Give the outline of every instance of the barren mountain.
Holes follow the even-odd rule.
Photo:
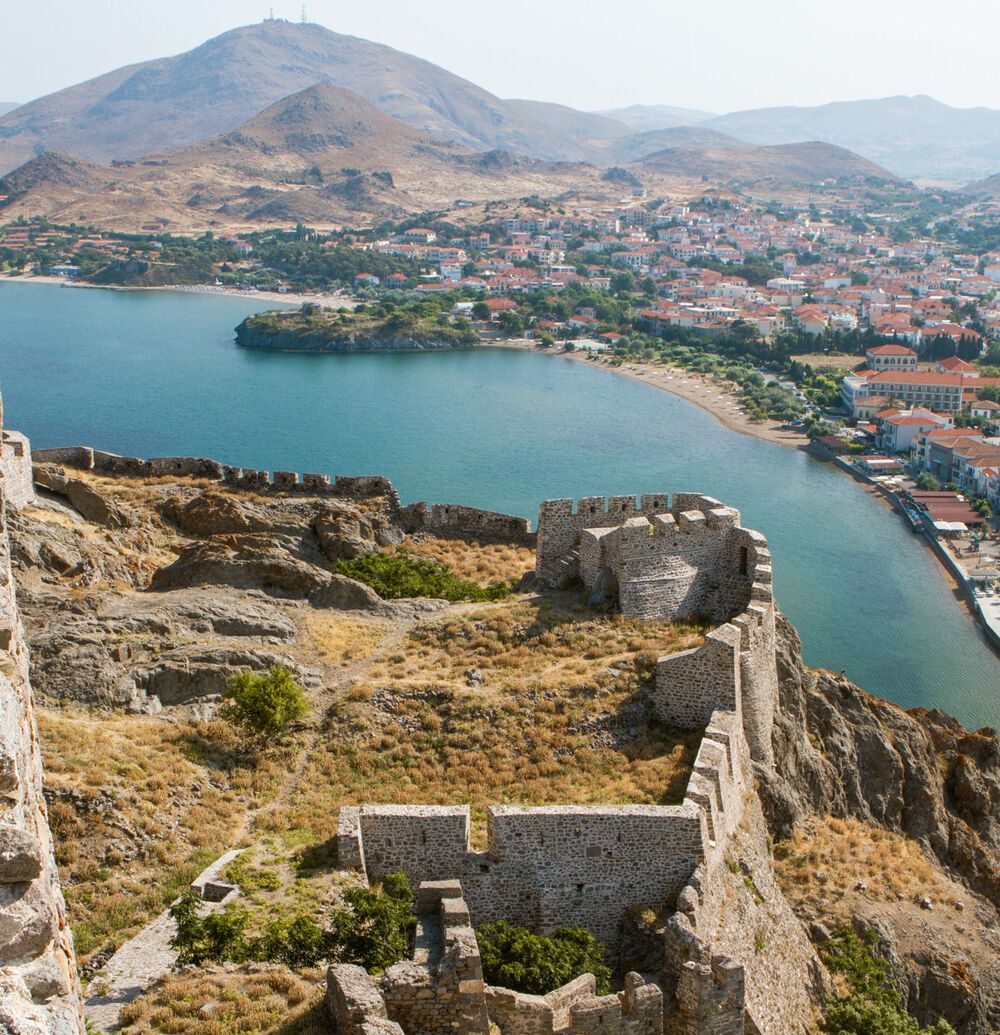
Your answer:
[[[987,175],[1000,166],[1000,111],[987,108],[956,109],[926,96],[898,97],[835,103],[814,107],[776,107],[730,113],[708,120],[703,125],[759,145],[783,144],[807,139],[826,141],[852,150],[905,176],[965,182],[978,175]]]
[[[513,99],[506,102],[508,106],[518,111],[535,122],[546,126],[562,137],[584,145],[601,144],[633,135],[634,130],[624,122],[595,113],[584,112],[559,104],[527,100]]]
[[[190,146],[107,167],[91,164],[67,155],[48,153],[27,163],[0,182],[13,199],[3,216],[38,215],[125,228],[156,220],[172,227],[201,227],[259,222],[357,223],[373,217],[388,217],[452,206],[457,199],[480,200],[541,194],[553,195],[584,183],[599,184],[592,167],[520,159],[502,152],[476,153],[457,143],[441,140],[384,114],[356,93],[320,84],[278,102],[233,131]]]
[[[653,130],[628,136],[609,142],[604,151],[615,163],[628,164],[667,149],[676,148],[720,150],[745,148],[745,143],[736,138],[720,132],[693,125]]]
[[[993,197],[1000,197],[1000,173],[994,173],[994,174],[968,184],[962,188],[962,192],[968,194]]]
[[[541,158],[574,160],[585,157],[581,148],[520,108],[429,62],[373,42],[332,32],[318,25],[270,21],[231,30],[186,53],[123,68],[23,105],[0,119],[0,173],[16,167],[42,151],[67,151],[94,161],[134,158],[156,149],[179,147],[230,131],[275,102],[320,82],[355,91],[384,112],[411,125],[478,150],[501,148]]]
[[[622,122],[628,126],[635,132],[641,133],[697,123],[714,117],[709,112],[666,105],[651,105],[636,104],[623,108],[601,111],[597,114]]]
[[[15,102],[0,102],[0,116],[4,115],[18,107],[19,107],[19,103]]]
[[[674,147],[649,155],[633,165],[633,169],[659,173],[683,178],[706,177],[715,182],[739,181],[753,186],[768,182],[778,185],[810,185],[832,180],[841,182],[871,180],[902,183],[891,172],[843,148],[819,142],[761,147],[737,144],[709,147]]]

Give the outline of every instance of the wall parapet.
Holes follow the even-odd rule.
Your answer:
[[[536,538],[527,519],[512,515],[454,504],[440,503],[429,505],[423,501],[403,507],[399,515],[401,523],[409,531],[425,531],[446,537],[473,538],[481,542],[513,543],[520,545],[534,545]]]
[[[218,482],[231,489],[258,492],[300,493],[306,495],[322,495],[352,499],[387,497],[395,510],[401,506],[399,495],[389,479],[379,476],[352,476],[338,475],[333,478],[325,474],[259,470],[228,465],[204,457],[163,457],[146,459],[119,455],[85,446],[73,446],[36,450],[34,458],[37,463],[53,463],[110,476],[155,478],[160,477],[187,477]]]
[[[492,806],[488,810],[488,851],[471,851],[468,806],[365,805],[343,809],[337,832],[342,867],[350,860],[373,882],[392,872],[404,871],[412,883],[460,879],[475,925],[502,919],[544,932],[563,926],[585,926],[616,956],[622,928],[627,909],[670,904],[709,850],[708,826],[700,806],[691,800],[681,805]]]

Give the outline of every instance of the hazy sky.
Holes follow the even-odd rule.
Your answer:
[[[995,74],[996,42],[1000,37],[1000,1],[968,0],[954,8],[925,0],[842,0],[826,4],[803,0],[625,0],[309,0],[307,18],[337,31],[362,36],[422,56],[504,97],[525,97],[596,109],[639,102],[671,104],[717,111],[781,104],[817,104],[832,100],[924,93],[956,106],[1000,106],[1000,77]],[[4,42],[0,73],[0,101],[25,101],[129,63],[186,51],[213,35],[266,16],[270,3],[235,0],[0,0],[0,37]],[[275,0],[275,16],[298,20],[301,3]]]

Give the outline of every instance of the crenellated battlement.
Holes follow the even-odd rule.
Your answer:
[[[326,474],[261,470],[228,465],[203,457],[163,457],[146,459],[119,455],[85,446],[76,446],[37,450],[34,457],[36,463],[52,463],[114,477],[154,478],[165,477],[186,477],[217,482],[230,489],[254,492],[296,493],[354,499],[385,497],[396,510],[401,505],[398,493],[389,479],[379,476],[330,476]]]

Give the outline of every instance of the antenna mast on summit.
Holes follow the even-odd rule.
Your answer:
[[[301,24],[307,24],[307,19],[306,8],[304,3],[301,10],[301,15],[300,20]]]

